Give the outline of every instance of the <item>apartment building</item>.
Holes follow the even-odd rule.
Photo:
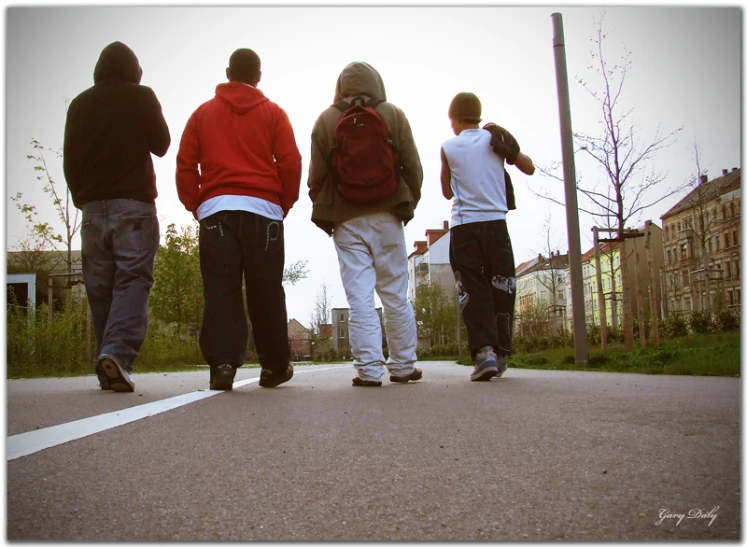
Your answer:
[[[642,236],[626,238],[624,242],[599,242],[601,284],[607,324],[613,326],[622,325],[624,309],[623,294],[623,275],[620,256],[624,251],[627,261],[627,273],[625,279],[631,304],[631,316],[637,320],[642,312],[645,321],[651,316],[650,286],[655,287],[655,308],[658,318],[662,316],[661,268],[663,264],[662,231],[658,225],[652,223],[649,228],[650,232],[650,253],[645,248],[645,225],[634,230]],[[595,250],[592,245],[581,257],[584,311],[587,324],[601,325],[601,317],[596,270]],[[566,328],[572,328],[572,308],[571,285],[569,281],[566,285],[566,298],[568,305],[566,316]],[[653,281],[649,280],[649,256],[650,256]],[[570,267],[566,277],[570,281]]]
[[[665,295],[664,304],[664,316],[708,309],[727,308],[740,311],[741,289],[741,259],[740,236],[741,196],[741,169],[734,168],[730,171],[723,169],[720,177],[709,180],[707,174],[701,175],[695,188],[661,217],[663,225],[663,251],[664,255],[662,291]]]
[[[454,279],[449,260],[450,233],[448,221],[444,221],[442,228],[425,230],[426,240],[414,242],[415,249],[408,257],[408,300],[414,303],[417,292],[417,286],[425,282],[438,283],[447,295],[455,295]]]
[[[568,268],[568,253],[561,255],[559,251],[555,251],[550,257],[545,257],[541,254],[528,261],[519,264],[516,269],[515,329],[518,334],[524,335],[532,333],[547,333],[558,332],[561,328],[565,328],[568,302],[566,287],[569,283]]]

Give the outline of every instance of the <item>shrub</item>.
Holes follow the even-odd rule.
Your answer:
[[[694,311],[690,317],[690,327],[693,333],[702,334],[713,332],[714,326],[712,315],[709,311]]]
[[[733,311],[728,309],[726,309],[717,313],[715,317],[715,325],[718,330],[722,332],[732,331],[740,329],[740,315]]]
[[[685,336],[689,334],[689,330],[688,323],[683,315],[673,315],[660,323],[660,335],[664,338],[673,338]]]

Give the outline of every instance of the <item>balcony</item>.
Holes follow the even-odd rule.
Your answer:
[[[415,267],[415,271],[416,275],[427,275],[429,270],[429,264],[426,262],[422,262]]]

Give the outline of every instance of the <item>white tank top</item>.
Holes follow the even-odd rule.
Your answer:
[[[442,147],[446,156],[451,172],[450,186],[454,194],[452,202],[451,227],[469,223],[505,219],[508,210],[506,195],[504,171],[504,160],[493,151],[490,145],[491,133],[480,128],[464,130],[457,136],[443,143]]]

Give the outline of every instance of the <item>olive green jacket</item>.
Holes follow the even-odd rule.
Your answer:
[[[397,192],[385,200],[370,204],[353,204],[342,198],[335,188],[329,163],[331,151],[334,144],[334,129],[343,112],[332,106],[323,111],[315,122],[311,139],[311,156],[308,181],[309,195],[313,203],[312,220],[315,224],[331,235],[335,224],[366,214],[387,210],[406,223],[413,218],[415,208],[420,199],[423,174],[421,163],[409,123],[403,111],[389,102],[382,102],[375,108],[386,123],[392,135],[402,168],[402,174]],[[350,101],[356,97],[372,98],[386,101],[386,94],[383,82],[378,72],[367,63],[354,62],[344,68],[337,81],[333,104],[342,100]]]

